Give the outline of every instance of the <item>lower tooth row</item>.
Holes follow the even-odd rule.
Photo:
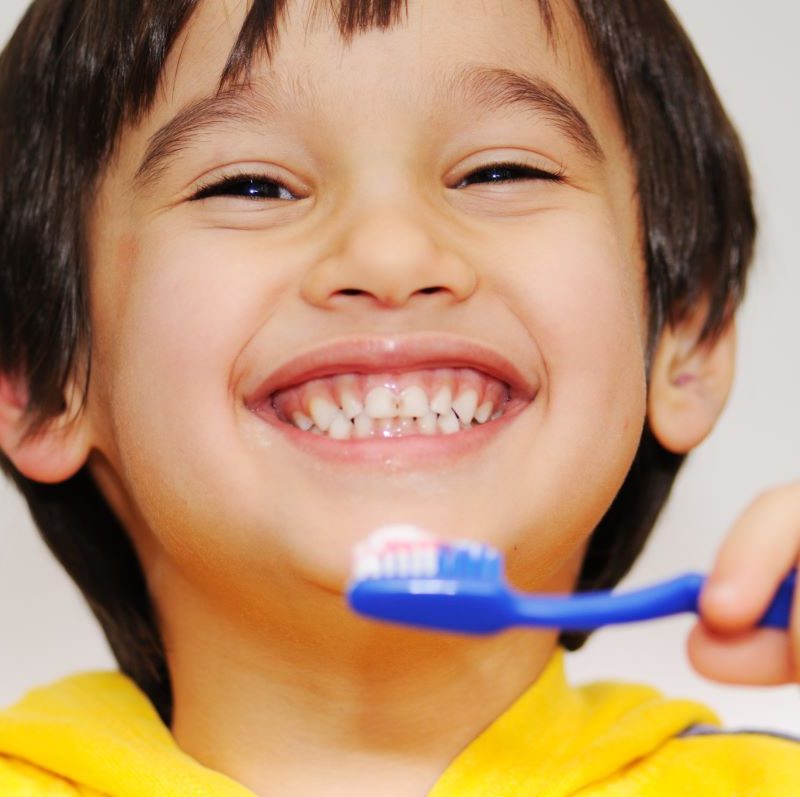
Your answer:
[[[313,419],[299,411],[293,412],[292,419],[295,426],[302,430],[340,440],[356,438],[404,436],[415,434],[431,435],[440,434],[452,434],[462,430],[500,417],[503,413],[499,410],[490,416],[485,412],[478,415],[468,424],[462,424],[455,412],[451,409],[448,413],[441,415],[431,412],[420,418],[402,418],[374,419],[362,412],[355,416],[351,422],[343,412],[336,413],[325,431],[314,423]]]

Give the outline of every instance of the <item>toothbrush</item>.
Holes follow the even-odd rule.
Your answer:
[[[515,626],[524,626],[579,631],[592,630],[606,625],[642,621],[685,612],[698,613],[698,599],[706,578],[701,574],[689,573],[653,586],[624,593],[601,591],[564,596],[525,594],[512,589],[505,580],[502,554],[487,545],[468,541],[441,542],[416,527],[406,524],[398,524],[379,529],[355,550],[354,577],[348,589],[348,602],[352,609],[365,616],[411,626],[472,634],[491,634]],[[795,582],[794,572],[783,581],[759,626],[788,629]]]

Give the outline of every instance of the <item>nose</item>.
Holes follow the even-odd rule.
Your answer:
[[[381,207],[364,213],[342,233],[333,251],[307,272],[302,287],[304,298],[315,306],[330,307],[341,302],[343,297],[359,297],[359,301],[372,303],[386,307],[401,307],[417,295],[437,294],[453,302],[463,301],[473,293],[477,285],[477,273],[456,251],[437,242],[423,219],[404,209]]]

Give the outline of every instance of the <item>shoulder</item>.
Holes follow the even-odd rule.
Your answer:
[[[666,742],[651,754],[635,763],[597,792],[598,797],[617,796],[657,797],[682,793],[701,794],[705,797],[784,797],[791,794],[800,794],[800,740],[778,735],[750,731],[732,732],[700,726]]]
[[[98,793],[75,784],[47,771],[15,758],[0,755],[0,796],[5,797],[99,797]]]
[[[759,787],[759,794],[800,794],[800,739],[782,735],[756,731],[726,731],[721,729],[697,727],[668,742],[662,753],[666,759],[678,761],[683,757],[705,763],[707,767],[729,772],[739,780],[731,783],[752,783],[754,788]],[[763,789],[765,784],[782,784],[787,787],[791,784],[794,788],[784,791],[779,790],[769,791]]]

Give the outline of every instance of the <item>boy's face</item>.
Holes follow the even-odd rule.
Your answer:
[[[555,42],[549,39],[533,0],[411,0],[407,23],[358,35],[347,47],[325,12],[309,22],[310,3],[291,4],[271,64],[256,60],[250,91],[237,92],[207,120],[196,114],[173,142],[157,132],[189,104],[212,96],[244,17],[243,3],[204,3],[170,57],[153,110],[137,129],[127,131],[100,187],[90,226],[93,365],[88,415],[95,437],[94,473],[143,553],[151,583],[179,572],[225,600],[242,589],[261,593],[301,582],[341,591],[347,577],[351,547],[379,523],[416,522],[445,537],[469,537],[515,552],[509,565],[516,581],[539,587],[568,587],[588,535],[615,495],[634,457],[645,413],[646,302],[632,171],[610,99],[568,13],[559,14]],[[504,418],[455,433],[340,442],[301,431],[275,417],[274,408],[307,407],[309,387],[272,399],[272,389],[304,382],[322,363],[328,376],[369,370],[371,380],[421,385],[431,399],[448,377],[501,396],[512,384]],[[141,180],[135,177],[152,143],[160,147]],[[534,172],[493,170],[489,166],[510,161]],[[228,189],[208,189],[228,177],[236,178]],[[447,376],[434,370],[469,364]]]

